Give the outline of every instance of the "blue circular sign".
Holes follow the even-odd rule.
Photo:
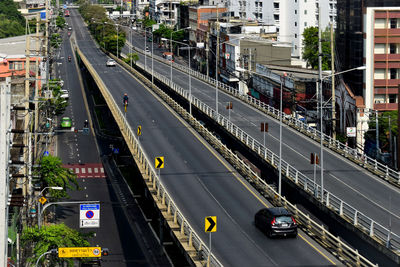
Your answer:
[[[94,214],[94,212],[90,210],[86,212],[86,217],[89,219],[93,218]]]

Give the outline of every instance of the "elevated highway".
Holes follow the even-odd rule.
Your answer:
[[[212,244],[214,254],[223,265],[230,266],[326,266],[340,264],[330,253],[320,246],[301,231],[297,239],[269,239],[256,229],[253,224],[254,213],[260,208],[271,205],[268,201],[254,190],[240,175],[181,118],[139,81],[121,67],[107,68],[105,64],[107,57],[95,45],[77,13],[73,11],[71,15],[72,23],[77,44],[82,52],[108,89],[114,101],[121,104],[119,108],[122,109],[122,97],[125,92],[129,93],[130,99],[126,120],[134,130],[140,124],[142,128],[142,135],[139,143],[151,160],[160,155],[165,157],[165,168],[160,171],[161,181],[180,209],[204,243],[208,244],[208,236],[204,232],[204,217],[213,215],[218,217],[218,231],[213,235]]]
[[[328,149],[324,151],[324,181],[325,189],[353,207],[359,212],[370,218],[375,222],[386,228],[385,235],[390,239],[393,233],[400,235],[400,210],[396,208],[400,203],[400,191],[398,187],[394,186],[351,161]],[[263,134],[260,130],[260,122],[267,122],[269,126],[269,131],[266,135],[265,147],[275,153],[279,155],[279,121],[231,95],[219,91],[219,113],[226,118],[230,117],[231,122],[243,130],[261,144],[263,144]],[[313,167],[310,163],[310,153],[320,154],[320,147],[318,142],[294,130],[290,127],[284,125],[282,135],[282,158],[292,166],[311,180],[314,180]],[[191,82],[192,86],[191,91],[194,96],[210,107],[215,108],[215,87],[192,76]],[[173,68],[173,82],[184,88],[188,89],[188,77],[186,72]],[[170,78],[170,65],[154,59],[154,71]],[[139,51],[143,51],[145,45],[144,37],[137,32],[133,31],[132,45]],[[227,102],[233,102],[233,108],[228,116]],[[320,185],[320,170],[318,169],[315,184]],[[163,50],[155,48],[155,55],[160,56]],[[147,56],[147,66],[151,66],[151,57]],[[141,64],[146,63],[143,54],[140,58]],[[128,48],[124,47],[123,53],[128,53]],[[151,48],[151,43],[146,43]]]

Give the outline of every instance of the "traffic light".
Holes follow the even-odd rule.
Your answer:
[[[319,165],[319,158],[317,154],[315,153],[311,153],[310,164],[314,165],[313,164]]]
[[[109,249],[107,248],[102,248],[102,256],[108,256],[109,254]]]
[[[268,123],[261,123],[261,132],[268,132],[268,127],[269,127]]]

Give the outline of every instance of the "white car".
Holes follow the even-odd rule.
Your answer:
[[[116,64],[115,60],[111,59],[108,59],[106,63],[106,65],[107,67],[112,66],[116,66]]]
[[[146,46],[145,51],[146,54],[150,54],[150,51],[148,47],[147,48]]]
[[[69,94],[67,93],[62,93],[60,97],[60,98],[67,99],[69,98]]]

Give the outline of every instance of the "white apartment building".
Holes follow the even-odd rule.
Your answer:
[[[313,26],[318,26],[319,14],[319,7],[321,14],[321,26],[323,30],[330,26],[331,21],[336,29],[336,0],[274,0],[274,14],[276,23],[279,30],[279,40],[283,42],[288,42],[292,43],[292,58],[294,59],[294,63],[298,63],[304,66],[306,66],[302,59],[302,54],[303,48],[302,43],[303,39],[302,34],[305,28]]]
[[[292,44],[292,53],[293,63],[305,66],[305,62],[302,61],[302,34],[305,28],[312,26],[318,26],[319,12],[319,6],[321,9],[321,22],[322,30],[330,26],[331,21],[336,29],[336,0],[250,0],[229,0],[226,4],[230,11],[230,16],[248,20],[257,20],[269,25],[276,25],[278,33],[278,40],[282,42],[287,42]]]
[[[175,25],[177,22],[178,10],[179,4],[180,6],[180,1],[176,0],[148,0],[149,6],[149,12],[152,18],[158,23],[163,23],[167,25]]]

